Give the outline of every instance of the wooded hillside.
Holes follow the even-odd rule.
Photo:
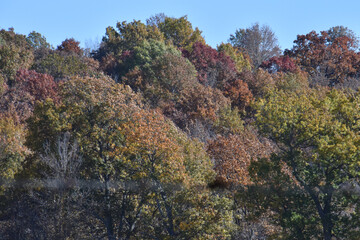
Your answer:
[[[360,209],[360,64],[359,41],[354,32],[340,25],[318,33],[313,31],[305,35],[298,35],[291,49],[281,50],[270,26],[255,24],[226,37],[215,49],[207,44],[201,31],[190,23],[186,17],[174,18],[159,13],[146,21],[118,22],[116,28],[108,27],[99,48],[83,50],[75,39],[66,39],[57,47],[52,47],[40,33],[32,32],[26,36],[16,33],[14,29],[0,30],[0,239],[278,239],[359,239]]]

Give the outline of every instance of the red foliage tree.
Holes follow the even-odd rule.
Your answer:
[[[346,78],[355,76],[359,68],[358,66],[360,61],[359,56],[354,50],[355,40],[346,36],[341,36],[336,38],[330,37],[328,33],[324,31],[319,34],[313,31],[305,35],[298,35],[296,40],[294,41],[295,45],[291,50],[286,50],[284,54],[292,57],[301,65],[302,69],[308,72],[311,76],[316,77],[320,75],[326,79],[329,86],[331,86],[343,82]]]
[[[252,98],[252,94],[248,88],[247,84],[240,80],[238,71],[237,71],[235,62],[227,55],[223,52],[219,52],[212,48],[200,42],[194,44],[191,52],[183,51],[183,55],[189,59],[194,65],[198,73],[198,78],[199,82],[206,86],[216,87],[220,89],[226,97],[229,97],[232,101],[232,105],[242,108],[247,105],[248,105]]]
[[[16,74],[14,86],[9,87],[3,95],[0,101],[0,112],[4,113],[9,112],[18,117],[19,122],[25,121],[32,113],[36,101],[42,101],[48,98],[54,99],[54,102],[59,102],[60,100],[58,93],[58,84],[54,81],[52,76],[45,74],[38,73],[33,70],[20,69]]]
[[[198,78],[199,82],[205,85],[213,87],[220,87],[231,78],[235,78],[237,72],[234,61],[228,56],[222,52],[219,52],[211,47],[200,42],[198,42],[193,45],[191,52],[183,50],[183,55],[190,60],[190,61],[195,67],[198,72]]]
[[[249,89],[247,83],[239,79],[235,79],[231,81],[225,86],[224,93],[225,96],[230,98],[232,102],[232,105],[238,107],[239,109],[243,109],[250,104],[251,100],[253,99],[253,95],[251,91]]]
[[[28,70],[22,69],[17,72],[15,81],[18,89],[28,92],[32,96],[33,96],[35,101],[41,101],[47,98],[51,98],[57,102],[59,100],[58,91],[58,84],[54,81],[53,77],[47,74],[42,74],[37,72],[33,70]]]
[[[61,51],[62,52],[71,53],[79,55],[81,55],[83,52],[79,45],[81,43],[77,41],[73,38],[69,38],[71,39],[67,39],[62,42],[61,45],[58,46],[57,50]]]
[[[299,70],[299,68],[293,60],[288,56],[276,56],[269,59],[269,60],[262,63],[260,67],[261,67],[271,73],[284,72],[286,73],[289,72],[293,73]]]

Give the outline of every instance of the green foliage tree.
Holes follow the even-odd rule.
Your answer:
[[[205,44],[205,40],[201,35],[202,32],[197,28],[193,29],[192,24],[188,20],[186,15],[179,18],[175,18],[169,17],[163,14],[159,14],[152,17],[147,20],[147,25],[152,26],[156,26],[163,34],[165,39],[171,43],[175,46],[179,48],[185,49],[190,51],[194,43],[199,42]]]
[[[20,68],[27,69],[32,65],[33,60],[34,56],[33,54],[31,45],[27,41],[25,35],[16,34],[13,29],[6,30],[2,29],[0,32],[1,43],[0,46],[0,73],[11,84],[14,79],[16,73]]]
[[[236,68],[238,72],[241,72],[245,70],[251,71],[251,64],[249,58],[242,53],[236,48],[234,48],[230,43],[224,44],[226,43],[221,43],[218,47],[217,45],[217,49],[219,52],[223,52],[231,58],[235,63]]]
[[[287,167],[291,176],[287,181],[293,181],[293,186],[303,197],[303,201],[317,212],[318,221],[315,221],[314,229],[322,228],[322,238],[327,239],[334,237],[341,237],[350,238],[356,229],[349,221],[358,219],[357,210],[346,211],[345,208],[352,206],[357,207],[358,196],[351,193],[351,188],[349,194],[343,194],[347,191],[345,186],[357,183],[359,175],[359,126],[358,122],[359,116],[359,95],[349,96],[341,92],[333,90],[325,93],[314,91],[306,93],[292,92],[294,93],[275,92],[265,99],[258,102],[257,124],[262,132],[275,141],[281,151],[272,157],[272,163],[276,168],[281,169],[281,164]],[[303,212],[295,211],[302,219],[306,218]],[[264,166],[258,168],[260,177],[262,169],[268,169]],[[348,229],[343,231],[340,229]]]
[[[82,76],[95,75],[97,71],[97,63],[96,62],[84,57],[84,58],[76,55],[72,55],[62,54],[58,52],[53,52],[46,55],[42,58],[36,61],[32,68],[38,72],[51,75],[54,79],[58,80],[77,75]]]
[[[1,114],[0,117],[0,166],[1,164],[0,178],[3,180],[9,180],[14,179],[15,175],[22,167],[22,163],[25,159],[25,157],[29,154],[29,150],[24,146],[25,138],[25,129],[24,125],[18,123],[14,120],[12,116]]]
[[[45,37],[39,33],[35,31],[31,31],[26,38],[27,42],[31,45],[32,48],[36,50],[36,49],[47,48],[51,48],[50,44],[47,42]]]
[[[162,34],[156,26],[150,26],[145,24],[140,21],[135,21],[128,23],[126,21],[118,22],[116,26],[117,30],[112,27],[108,27],[106,30],[106,34],[102,41],[101,45],[97,52],[95,52],[94,57],[99,60],[105,59],[111,56],[116,57],[118,62],[121,59],[118,59],[124,51],[128,51],[133,49],[137,45],[145,40],[151,39],[161,41],[164,39]]]
[[[145,41],[134,49],[130,57],[126,59],[120,69],[124,72],[128,71],[122,79],[122,82],[129,85],[135,90],[140,90],[143,94],[145,98],[153,107],[157,107],[159,104],[170,101],[175,102],[183,95],[184,90],[195,87],[197,84],[195,69],[191,63],[180,54],[182,53],[172,46],[166,45],[162,42],[151,40],[149,41]]]

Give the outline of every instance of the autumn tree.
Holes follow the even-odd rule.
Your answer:
[[[3,113],[12,113],[15,118],[19,122],[23,122],[31,115],[35,105],[36,101],[42,101],[48,98],[52,98],[55,102],[59,102],[60,99],[57,90],[57,84],[52,77],[46,74],[38,73],[32,70],[20,69],[16,74],[13,86],[9,87],[4,93],[0,101],[0,111]]]
[[[234,47],[229,43],[225,44],[226,43],[221,43],[218,47],[217,45],[217,49],[219,52],[223,52],[227,55],[235,62],[236,70],[239,72],[241,72],[245,70],[251,70],[251,65],[250,60],[248,56],[241,52],[236,48]]]
[[[29,129],[28,146],[38,154],[44,154],[43,141],[49,142],[50,149],[53,149],[56,138],[62,132],[70,131],[79,144],[83,161],[80,171],[82,180],[98,181],[99,187],[87,189],[90,196],[87,201],[78,200],[87,211],[88,217],[97,223],[99,231],[95,235],[112,239],[130,237],[147,238],[151,236],[166,237],[201,238],[201,236],[216,236],[224,229],[225,225],[217,225],[218,221],[229,216],[226,199],[212,196],[206,189],[206,185],[213,177],[210,160],[202,148],[201,144],[191,140],[158,112],[149,111],[142,108],[140,98],[128,87],[116,83],[108,78],[99,79],[91,78],[74,78],[61,85],[62,104],[57,106],[50,101],[40,102],[29,121]],[[200,213],[202,204],[210,205],[209,211]],[[173,186],[180,184],[181,188],[175,192]],[[198,195],[194,194],[199,187],[205,191],[198,191]],[[185,208],[187,203],[194,207]]]
[[[11,85],[17,72],[20,68],[29,69],[33,61],[34,56],[33,54],[31,45],[27,41],[25,35],[16,34],[13,29],[6,30],[2,29],[0,32],[0,40],[1,38],[0,47],[0,74],[6,79],[5,82],[9,81]]]
[[[230,36],[229,42],[234,46],[238,48],[248,54],[255,68],[258,68],[263,62],[268,60],[272,57],[280,55],[280,48],[276,37],[274,33],[269,26],[265,25],[261,26],[257,23],[248,28],[236,30],[235,34]]]
[[[9,180],[14,179],[15,174],[22,168],[22,163],[30,152],[24,145],[25,141],[25,126],[16,122],[11,115],[1,114],[0,123],[0,158],[1,170],[0,175],[1,179],[5,180]],[[0,189],[1,192],[4,189]]]
[[[293,73],[298,71],[300,69],[299,68],[293,60],[288,56],[278,56],[270,58],[268,61],[265,61],[259,66],[269,71],[271,73],[283,72],[285,73],[289,72]]]
[[[285,165],[289,170],[288,177],[284,176],[280,178],[288,184],[292,183],[294,194],[300,194],[303,202],[315,211],[318,215],[312,220],[313,228],[312,236],[316,237],[320,233],[324,239],[332,239],[332,237],[342,237],[349,238],[356,235],[357,228],[348,222],[351,218],[356,222],[358,210],[356,202],[358,198],[352,192],[351,184],[356,184],[358,177],[358,156],[359,152],[358,145],[359,140],[357,119],[359,114],[358,110],[359,96],[349,96],[339,91],[333,90],[325,93],[313,91],[306,93],[293,92],[293,93],[276,92],[258,103],[257,124],[262,133],[274,140],[280,148],[280,152],[273,155],[270,162],[264,160],[262,164],[273,164],[272,169],[280,169]],[[261,176],[262,172],[270,171],[269,166],[262,165],[258,169],[257,176]],[[306,218],[305,211],[293,210],[295,215],[302,219]],[[344,209],[351,206],[355,207],[349,212]],[[297,237],[305,232],[299,231]],[[268,181],[264,177],[262,181]]]
[[[268,92],[274,87],[275,83],[275,82],[271,75],[266,71],[265,71],[261,68],[258,69],[254,71],[245,70],[240,73],[239,72],[238,78],[242,81],[247,84],[248,88],[251,92],[255,98],[264,96]]]
[[[74,38],[70,38],[63,41],[57,48],[58,51],[63,52],[70,54],[82,55],[83,51],[79,46],[80,42],[76,41]]]
[[[216,183],[227,187],[231,186],[235,188],[239,185],[247,185],[251,183],[248,169],[252,160],[260,158],[268,157],[273,149],[270,143],[263,143],[258,139],[260,138],[253,129],[248,128],[237,134],[231,134],[228,136],[219,136],[208,144],[207,151],[213,159],[215,163],[215,170],[217,174]]]
[[[359,41],[358,37],[356,35],[352,30],[347,28],[348,27],[340,26],[334,26],[336,27],[331,27],[331,28],[327,30],[327,34],[328,34],[330,39],[335,40],[336,38],[345,36],[353,40],[353,47],[355,51],[358,46],[359,42]]]
[[[248,88],[247,84],[238,78],[238,74],[235,63],[231,58],[222,51],[219,52],[209,46],[203,44],[199,42],[194,44],[191,52],[184,50],[183,55],[189,59],[194,65],[198,73],[198,78],[199,82],[206,86],[220,89],[226,97],[229,97],[233,101],[233,105],[242,108],[250,103],[252,95]]]
[[[295,44],[291,50],[286,50],[285,54],[295,59],[302,69],[309,73],[312,78],[313,85],[322,85],[333,86],[344,81],[346,79],[353,76],[357,73],[359,58],[357,53],[352,49],[355,45],[355,39],[349,38],[347,35],[334,38],[337,34],[330,36],[327,31],[323,31],[319,34],[313,31],[305,35],[298,35],[296,40],[294,42]]]

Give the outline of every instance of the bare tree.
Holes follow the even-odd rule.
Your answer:
[[[78,145],[76,139],[72,144],[71,140],[71,136],[69,132],[60,135],[57,139],[55,146],[55,152],[53,151],[49,142],[44,143],[44,147],[45,153],[40,156],[41,160],[46,166],[50,168],[52,177],[56,179],[74,178],[82,162],[82,157],[78,153]]]
[[[247,53],[252,60],[253,64],[256,68],[260,66],[262,62],[267,60],[272,57],[277,56],[281,54],[281,50],[278,44],[278,41],[274,33],[269,26],[265,25],[261,26],[257,23],[248,28],[236,30],[235,35],[231,35],[229,40],[232,45]]]
[[[79,198],[83,197],[77,186],[76,181],[78,171],[82,162],[82,158],[78,151],[79,148],[76,140],[72,141],[70,132],[65,132],[59,136],[53,146],[48,141],[44,145],[44,154],[39,155],[41,160],[50,170],[50,172],[46,172],[45,189],[34,196],[41,205],[48,211],[43,212],[50,223],[48,228],[51,235],[58,239],[65,239],[78,234],[75,230],[77,225],[79,224],[78,218],[82,211],[82,209],[74,203],[79,201]]]

